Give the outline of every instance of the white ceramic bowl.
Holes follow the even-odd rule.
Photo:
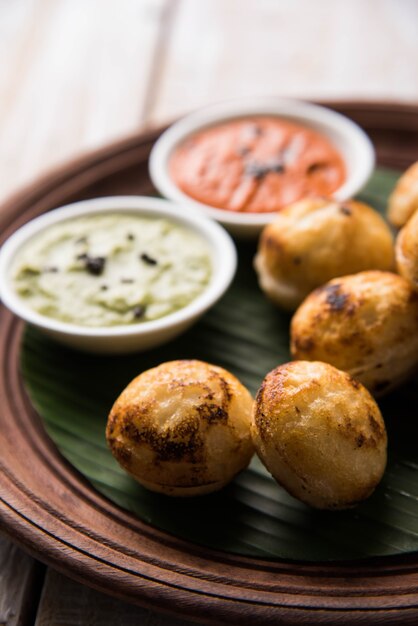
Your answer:
[[[346,117],[327,108],[301,101],[277,98],[254,98],[249,100],[231,101],[206,108],[185,117],[180,120],[163,133],[155,144],[150,155],[149,168],[151,178],[155,186],[162,195],[189,208],[191,213],[199,211],[220,222],[233,234],[239,236],[256,236],[265,225],[274,219],[275,213],[267,213],[261,214],[234,212],[217,208],[198,202],[180,190],[169,174],[168,163],[173,152],[186,138],[199,130],[231,119],[257,115],[277,116],[313,129],[326,136],[341,154],[345,162],[347,173],[346,182],[332,195],[338,200],[345,200],[355,195],[365,184],[373,171],[375,160],[375,154],[371,141],[359,126]]]
[[[228,233],[216,223],[202,215],[193,213],[165,200],[147,197],[123,196],[101,198],[74,203],[47,213],[27,223],[13,234],[4,244],[0,252],[0,295],[3,302],[11,311],[21,318],[62,343],[81,350],[99,353],[125,353],[144,350],[166,342],[183,332],[189,327],[222,296],[232,281],[236,268],[237,259],[235,247]],[[15,292],[11,280],[11,267],[16,254],[31,238],[52,225],[71,218],[99,213],[116,213],[114,212],[132,213],[136,215],[153,216],[167,218],[196,232],[207,242],[210,250],[212,265],[212,275],[209,284],[201,294],[185,307],[159,319],[136,324],[97,328],[93,328],[61,322],[33,311]]]

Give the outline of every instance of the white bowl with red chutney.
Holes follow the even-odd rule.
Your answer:
[[[202,215],[196,215],[166,200],[139,196],[100,197],[79,202],[56,209],[32,220],[17,230],[3,245],[0,251],[0,293],[3,303],[20,318],[60,342],[74,348],[95,353],[125,353],[145,350],[167,342],[186,330],[224,294],[233,279],[237,263],[235,246],[227,232],[218,224]]]
[[[163,133],[153,147],[149,162],[150,176],[155,186],[163,196],[181,203],[192,212],[205,214],[221,223],[233,234],[239,236],[255,236],[285,206],[305,197],[326,196],[342,201],[352,197],[365,185],[374,168],[375,154],[371,141],[360,127],[348,118],[328,108],[300,101],[276,98],[255,98],[250,100],[234,101],[211,106],[182,118]]]

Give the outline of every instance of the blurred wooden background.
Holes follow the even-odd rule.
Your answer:
[[[280,95],[314,99],[349,99],[418,102],[418,0],[217,0],[0,0],[0,201],[34,177],[76,155],[140,130],[143,126],[162,123],[195,108],[227,98],[256,95]],[[0,626],[105,625],[181,626],[176,620],[129,606],[83,587],[44,567],[0,537]]]
[[[227,98],[254,95],[285,95],[306,98],[340,98],[418,101],[418,2],[414,0],[212,0],[0,0],[0,200],[21,185],[47,169],[77,154],[138,130],[146,124],[157,124],[197,107]]]

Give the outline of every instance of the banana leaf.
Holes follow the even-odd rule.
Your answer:
[[[417,381],[412,381],[380,402],[389,437],[388,464],[383,480],[371,497],[356,508],[341,512],[317,511],[296,500],[279,487],[257,459],[228,486],[218,493],[190,499],[173,498],[149,492],[138,484],[119,467],[106,446],[105,429],[108,414],[113,402],[130,380],[143,371],[169,359],[196,358],[227,368],[255,393],[266,373],[278,365],[289,360],[289,316],[273,306],[259,290],[252,264],[256,243],[238,243],[239,267],[233,285],[220,302],[184,335],[160,348],[134,355],[105,357],[83,354],[60,346],[28,326],[25,332],[21,352],[21,368],[24,382],[32,402],[44,422],[45,428],[63,456],[103,495],[148,523],[165,531],[205,546],[243,555],[263,558],[314,561],[353,559],[410,552],[418,549],[418,460]],[[359,198],[384,212],[388,194],[394,185],[399,173],[379,168]]]

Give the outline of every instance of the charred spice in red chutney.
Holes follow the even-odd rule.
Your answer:
[[[201,130],[188,138],[175,149],[169,164],[170,175],[179,188],[187,195],[200,202],[213,207],[239,212],[255,213],[274,212],[303,197],[310,196],[327,196],[340,187],[346,178],[345,164],[341,156],[326,137],[310,128],[273,116],[234,119]]]

